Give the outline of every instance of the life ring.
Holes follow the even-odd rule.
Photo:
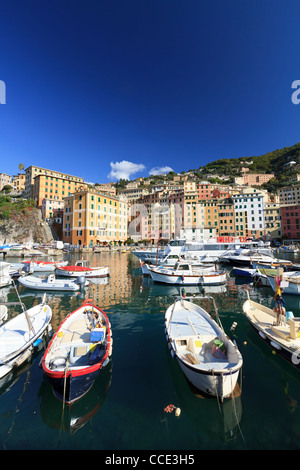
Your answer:
[[[224,237],[223,239],[224,243],[228,243],[228,237]]]
[[[246,237],[239,237],[240,242],[246,242]]]
[[[218,243],[222,243],[223,241],[223,237],[217,237],[217,241]]]
[[[234,241],[234,237],[228,237],[228,242],[233,243]]]

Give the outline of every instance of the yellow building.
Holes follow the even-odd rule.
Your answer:
[[[75,192],[64,199],[63,236],[64,242],[74,245],[94,246],[98,244],[106,244],[110,243],[117,244],[124,242],[127,238],[127,203],[125,199],[113,196],[94,189],[83,189]]]
[[[13,182],[12,180],[14,190],[19,192],[23,192],[25,189],[25,175],[24,173],[20,173],[16,175],[13,175]]]
[[[88,187],[86,183],[72,179],[61,177],[41,174],[34,177],[33,194],[33,199],[37,202],[37,206],[40,207],[42,206],[42,202],[44,198],[54,200],[58,200],[62,201],[66,197],[78,190],[84,188],[84,189]]]
[[[87,188],[87,185],[82,178],[59,172],[35,166],[30,166],[25,171],[25,192],[24,194],[26,198],[34,198],[36,201],[38,206],[40,207],[44,198],[51,199],[57,199],[61,200],[83,185]]]

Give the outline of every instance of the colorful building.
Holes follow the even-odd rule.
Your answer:
[[[75,245],[94,246],[98,244],[102,245],[107,244],[120,244],[127,240],[127,203],[124,199],[110,195],[94,189],[80,189],[64,199],[63,241]]]

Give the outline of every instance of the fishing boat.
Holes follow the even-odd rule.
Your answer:
[[[81,283],[77,280],[57,279],[53,273],[46,278],[37,277],[32,275],[19,278],[19,283],[25,287],[32,289],[38,290],[55,291],[69,291],[73,292],[78,291],[81,287],[85,287],[89,284],[83,275],[83,281],[84,285],[80,285]]]
[[[240,267],[234,267],[233,266],[232,271],[235,276],[248,277],[253,278],[255,274],[256,272],[257,274],[257,270],[253,268],[248,267],[250,268],[244,267],[246,268]]]
[[[227,275],[225,271],[216,271],[214,266],[208,271],[208,267],[199,266],[188,263],[179,263],[174,266],[174,269],[161,267],[148,266],[148,270],[153,281],[167,284],[190,285],[217,285],[226,283],[227,279]]]
[[[216,271],[215,265],[213,264],[204,264],[198,261],[194,260],[193,260],[188,263],[202,269],[202,272],[212,272]],[[143,276],[150,276],[150,273],[148,268],[148,264],[144,261],[140,260],[140,264]],[[163,262],[159,264],[159,267],[165,267],[165,265]],[[174,265],[178,263],[178,258],[177,256],[177,261]],[[183,259],[180,261],[184,261]],[[150,263],[150,267],[152,266]]]
[[[282,267],[285,271],[289,271],[294,270],[292,261],[287,260],[275,259],[274,260],[264,261],[257,261],[253,260],[252,263],[253,268],[264,269],[262,268],[271,269],[276,269]]]
[[[172,357],[176,358],[181,369],[188,380],[199,390],[207,395],[217,397],[222,401],[231,396],[238,380],[239,373],[243,363],[242,357],[237,347],[225,333],[219,319],[215,302],[213,297],[194,297],[190,299],[209,299],[213,302],[214,310],[218,323],[212,318],[210,314],[198,305],[184,298],[177,298],[173,304],[168,308],[165,314],[165,331],[166,337]]]
[[[7,321],[0,326],[0,378],[4,377],[13,369],[21,365],[29,359],[36,348],[41,343],[42,339],[51,332],[51,326],[52,310],[46,303],[46,296],[45,294],[42,301],[43,302],[27,310],[24,305],[20,302],[23,311],[12,319]],[[8,306],[16,303],[7,303],[0,306],[2,310],[6,310]]]
[[[276,317],[275,312],[271,309],[250,299],[248,291],[248,300],[243,305],[243,311],[251,326],[261,339],[280,355],[286,359],[300,371],[300,317],[294,317],[292,312],[286,312],[286,321],[280,325],[276,325]]]
[[[289,271],[290,272],[282,272],[282,281],[280,285],[283,290],[283,294],[287,294],[300,295],[300,272],[298,271],[293,272]],[[277,275],[273,270],[268,270],[264,269],[262,270],[267,277],[268,281],[274,292],[275,292],[275,279]]]
[[[0,287],[4,287],[10,285],[12,282],[12,280],[10,276],[10,264],[5,262],[0,262]]]
[[[52,339],[42,359],[42,367],[52,386],[54,394],[64,403],[71,404],[75,402],[88,392],[92,386],[101,369],[109,363],[112,352],[112,339],[111,326],[108,317],[99,307],[94,305],[92,299],[88,299],[83,302],[82,306],[69,314],[61,324]]]
[[[54,261],[34,260],[25,260],[27,261],[23,261],[24,265],[28,265],[29,264],[31,268],[34,272],[47,272],[56,271],[54,270],[58,267],[68,266],[68,261]]]
[[[88,266],[88,260],[78,260],[74,265],[64,266],[56,269],[56,274],[60,276],[74,277],[83,276],[88,278],[101,277],[109,276],[109,268],[100,266],[96,267],[92,267]]]

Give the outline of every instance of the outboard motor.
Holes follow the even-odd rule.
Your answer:
[[[83,276],[79,276],[76,281],[76,282],[79,286],[82,291],[85,288],[86,284],[86,278]]]
[[[24,264],[22,268],[22,271],[28,274],[29,274],[31,269],[30,264]]]

